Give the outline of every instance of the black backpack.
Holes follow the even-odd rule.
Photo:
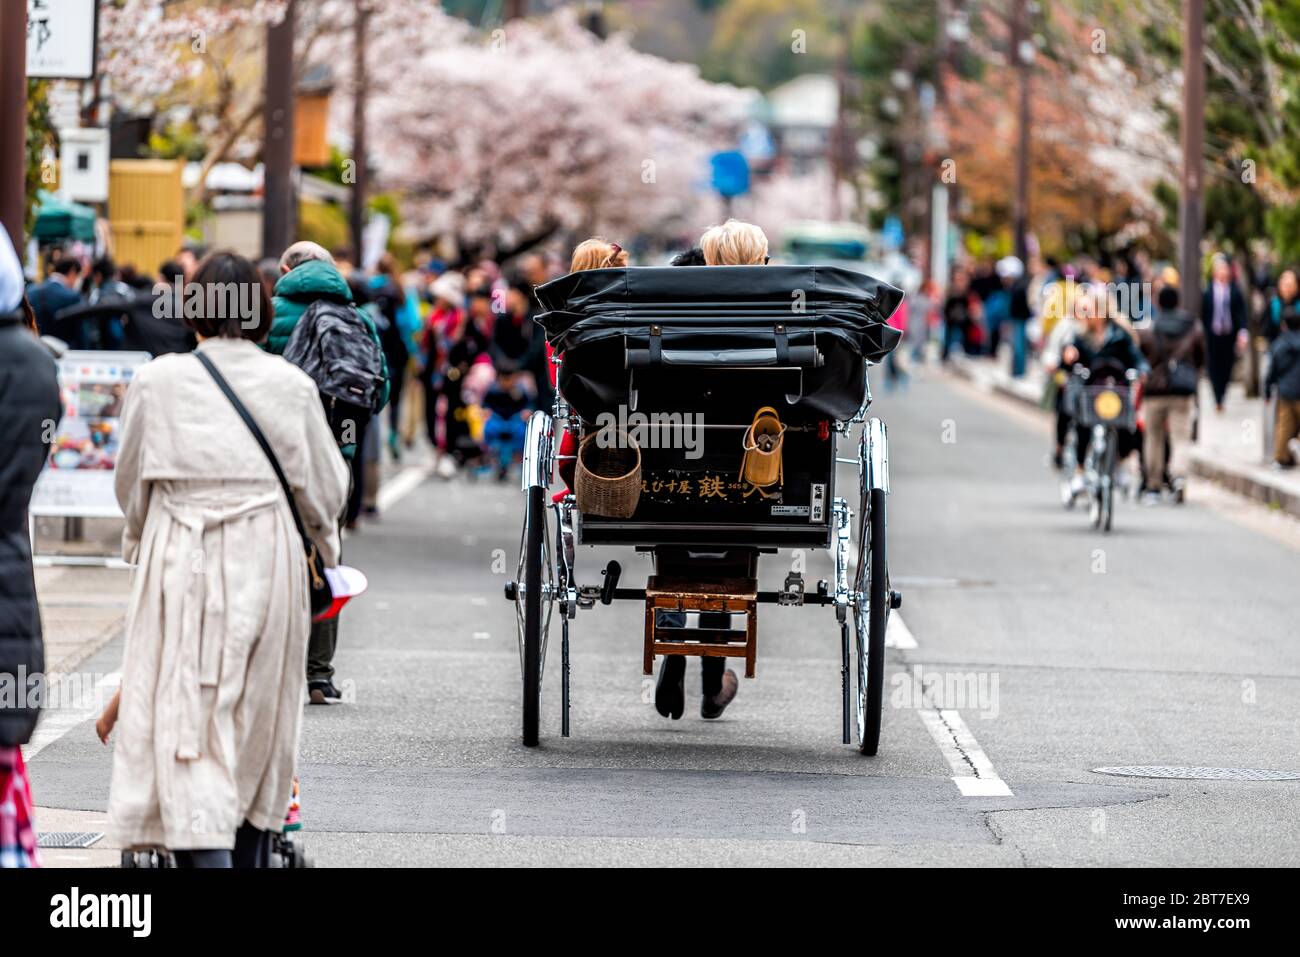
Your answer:
[[[300,368],[315,381],[331,428],[340,447],[357,443],[368,421],[378,410],[386,377],[384,355],[371,334],[364,318],[354,306],[329,299],[318,299],[311,303],[295,325],[283,353],[285,359]]]

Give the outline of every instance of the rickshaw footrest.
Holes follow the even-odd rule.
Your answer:
[[[752,678],[755,674],[758,594],[756,579],[733,579],[710,582],[702,582],[651,576],[645,591],[646,616],[643,665],[646,676],[653,674],[654,658],[659,655],[684,655],[704,657],[736,657],[745,659],[745,677]],[[659,628],[657,611],[676,613],[693,612],[723,614],[745,614],[747,623],[741,641],[716,640],[729,629],[700,628],[693,632],[710,640],[688,640],[693,630],[682,628]]]

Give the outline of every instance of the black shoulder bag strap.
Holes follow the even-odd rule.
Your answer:
[[[290,486],[277,457],[269,442],[251,414],[210,359],[197,349],[193,354],[201,363],[239,415],[261,448],[279,480],[305,551],[310,577],[311,602],[314,613],[322,610],[332,599],[328,584],[323,574],[323,564],[315,544],[307,534],[299,512]]]

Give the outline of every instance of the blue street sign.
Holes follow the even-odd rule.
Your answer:
[[[729,198],[745,194],[749,191],[749,165],[744,155],[738,151],[722,151],[712,155],[710,162],[712,174],[711,178],[713,187],[721,196]]]

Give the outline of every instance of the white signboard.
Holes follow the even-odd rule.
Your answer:
[[[33,491],[29,512],[35,516],[122,517],[114,491],[115,466],[120,443],[120,413],[127,389],[137,369],[152,357],[146,352],[67,351],[57,364],[63,413],[48,462]]]
[[[47,78],[92,79],[95,71],[97,0],[28,0],[26,70],[28,77]]]

